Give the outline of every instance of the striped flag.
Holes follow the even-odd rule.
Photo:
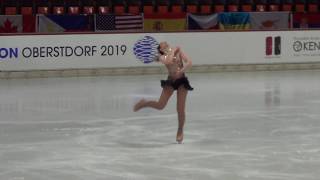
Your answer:
[[[250,29],[250,14],[246,12],[228,12],[224,13],[219,13],[218,17],[219,25],[219,29],[224,30],[245,30]]]
[[[166,14],[145,14],[144,17],[144,30],[147,31],[184,31],[186,28],[186,14],[184,13],[168,13]]]
[[[110,14],[106,15],[96,15],[96,31],[139,31],[143,30],[143,16],[141,15],[115,15]]]

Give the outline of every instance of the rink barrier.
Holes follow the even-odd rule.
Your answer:
[[[156,67],[139,67],[117,68],[111,68],[79,69],[39,70],[17,71],[0,71],[0,79],[6,79],[29,78],[37,78],[60,77],[75,77],[94,76],[127,75],[145,75],[160,74],[164,74],[168,71],[162,66]],[[315,70],[320,69],[320,62],[311,62],[309,63],[284,63],[262,64],[232,64],[210,65],[195,65],[187,72],[194,73],[198,73],[221,72],[243,72],[266,71],[273,71],[296,70]]]
[[[174,45],[179,45],[192,61],[193,67],[190,72],[200,73],[213,72],[260,71],[295,70],[301,70],[320,69],[320,30],[293,30],[291,31],[255,31],[233,32],[181,32],[159,33],[126,33],[62,34],[58,34],[48,35],[44,34],[18,35],[13,36],[5,35],[0,35],[0,78],[26,78],[59,77],[94,76],[115,75],[131,75],[162,74],[166,73],[165,67],[159,63],[153,62],[157,55],[157,46],[159,42],[166,41]]]

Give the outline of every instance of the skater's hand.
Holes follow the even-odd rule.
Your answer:
[[[174,56],[178,56],[177,55],[180,51],[181,50],[180,47],[176,47],[174,51]]]

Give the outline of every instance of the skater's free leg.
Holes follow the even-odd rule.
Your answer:
[[[134,107],[134,111],[137,111],[141,109],[141,108],[150,107],[156,109],[161,110],[165,107],[167,103],[174,91],[175,90],[171,87],[168,86],[163,88],[160,98],[159,97],[158,101],[148,101],[144,99],[140,100]]]

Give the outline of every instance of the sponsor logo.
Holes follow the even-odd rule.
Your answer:
[[[142,62],[146,64],[155,61],[158,57],[158,50],[157,48],[159,44],[156,40],[156,39],[150,36],[144,36],[144,37],[138,40],[134,45],[133,50],[134,54],[138,60],[139,59]]]
[[[293,44],[293,50],[296,52],[307,51],[311,52],[309,51],[319,51],[320,49],[320,42],[312,41],[305,41],[307,42],[299,41],[295,41]]]
[[[0,60],[3,59],[5,59],[10,58],[10,59],[14,58],[18,58],[18,48],[0,48]]]
[[[319,57],[320,55],[320,37],[315,36],[311,37],[303,36],[301,37],[294,37],[292,43],[292,47],[291,45],[295,57]]]
[[[266,47],[265,52],[266,56],[277,56],[281,55],[281,37],[279,36],[274,37],[270,36],[269,36],[265,38]]]

